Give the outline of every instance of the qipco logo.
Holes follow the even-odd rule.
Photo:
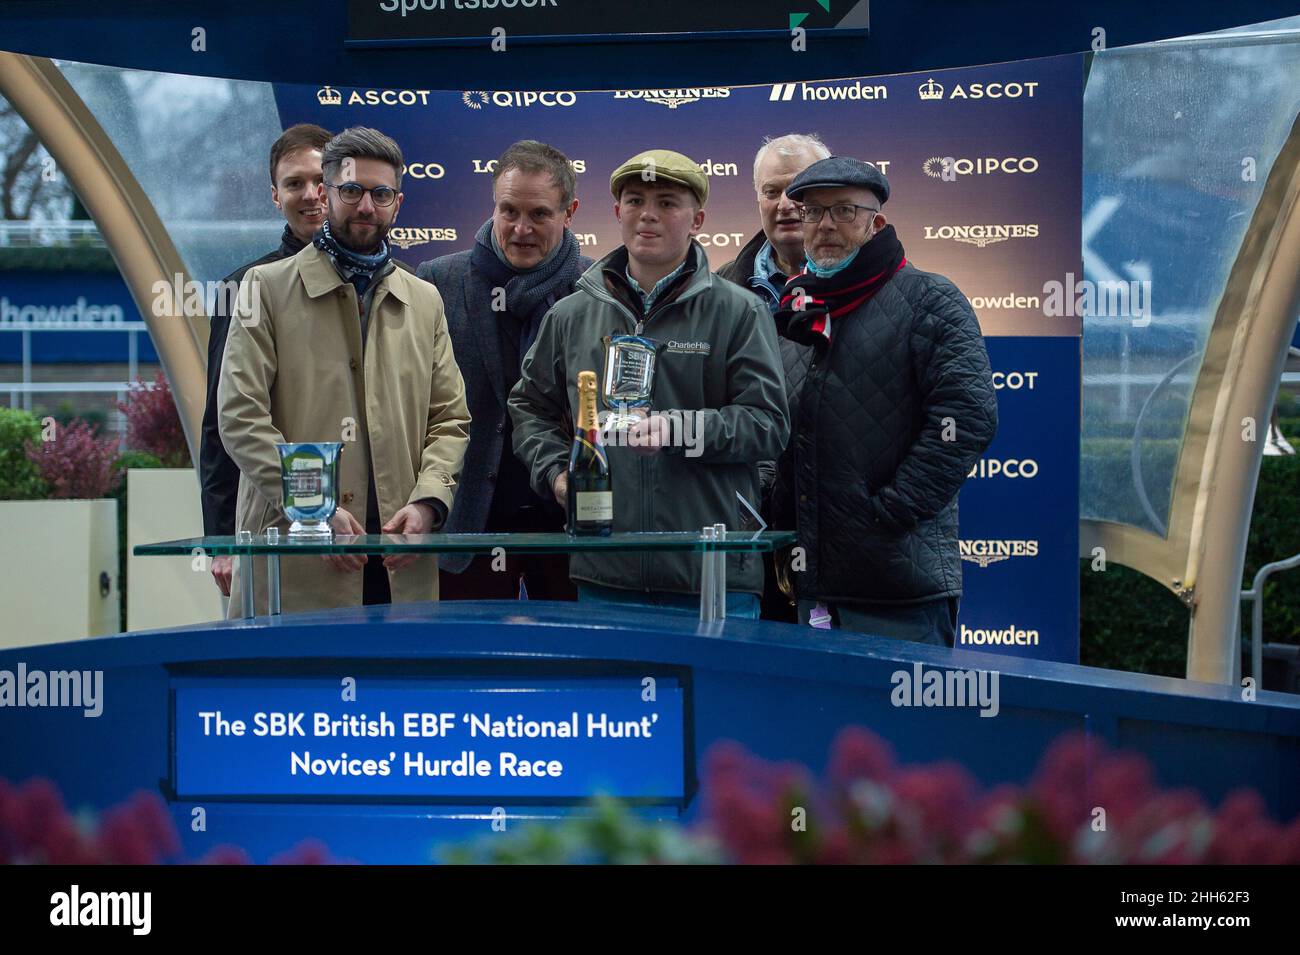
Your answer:
[[[445,168],[439,163],[429,163],[413,162],[405,165],[402,171],[404,176],[409,176],[413,179],[422,180],[442,179],[445,175]]]

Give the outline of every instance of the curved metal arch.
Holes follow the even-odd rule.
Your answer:
[[[55,160],[96,223],[147,326],[176,401],[191,456],[197,462],[203,412],[206,398],[206,355],[208,332],[206,317],[175,314],[172,293],[155,303],[155,284],[163,281],[169,290],[178,282],[190,281],[185,266],[154,207],[111,140],[55,64],[46,59],[0,51],[0,92],[15,108]]]

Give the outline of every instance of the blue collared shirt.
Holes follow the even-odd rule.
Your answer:
[[[644,304],[644,309],[647,313],[663,292],[684,270],[690,259],[689,254],[678,267],[658,281],[649,292],[644,291],[627,268],[624,273],[630,285],[635,292],[642,297]]]

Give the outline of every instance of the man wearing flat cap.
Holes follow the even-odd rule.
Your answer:
[[[872,164],[848,157],[830,157],[808,166],[785,190],[800,206],[807,263],[785,286],[775,320],[781,335],[803,347],[802,361],[786,371],[794,431],[779,464],[773,506],[777,526],[796,528],[803,559],[791,562],[801,621],[822,628],[834,626],[893,638],[953,646],[961,587],[957,503],[958,489],[996,432],[997,408],[988,358],[978,322],[966,298],[948,278],[913,267],[881,209],[891,193],[886,177]]]
[[[567,465],[577,406],[577,374],[591,369],[606,383],[609,356],[624,349],[653,357],[654,378],[649,407],[639,414],[605,404],[606,409],[636,419],[624,433],[612,432],[606,444],[613,483],[614,532],[694,531],[719,522],[732,531],[756,527],[739,496],[756,508],[759,495],[758,461],[775,459],[785,445],[790,427],[776,334],[770,315],[755,296],[711,274],[703,248],[694,240],[704,222],[709,180],[695,162],[676,152],[651,149],[617,167],[609,182],[624,244],[586,270],[573,293],[546,313],[510,398],[515,452],[529,469],[534,490],[567,501]],[[702,559],[693,553],[573,553],[569,567],[581,600],[647,605],[672,610],[698,610]],[[763,582],[762,565],[756,554],[727,555],[727,615],[757,617]]]

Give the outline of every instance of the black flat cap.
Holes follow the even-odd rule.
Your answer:
[[[810,189],[833,187],[863,187],[872,191],[879,199],[882,205],[889,199],[890,186],[884,174],[872,163],[849,157],[832,156],[815,162],[800,173],[786,189],[786,194],[792,199],[798,201],[802,193]]]

